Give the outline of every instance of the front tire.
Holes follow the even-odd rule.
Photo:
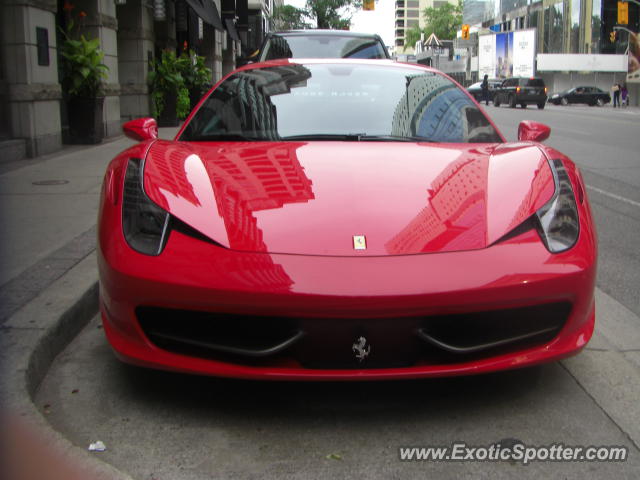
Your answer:
[[[602,98],[598,98],[596,101],[597,106],[601,107],[602,106],[604,105],[604,100]]]
[[[527,104],[526,103],[522,103],[521,105],[520,103],[521,108],[525,109],[527,108]]]
[[[544,109],[545,107],[545,103],[543,102],[537,104],[538,109]]]
[[[568,105],[568,103],[569,103],[567,98],[565,97],[564,96],[561,100],[561,104],[564,106]]]
[[[496,95],[493,100],[493,103],[495,107],[499,107],[501,103],[499,97]]]
[[[515,108],[516,106],[516,101],[515,96],[511,95],[509,98],[509,104],[510,108]]]

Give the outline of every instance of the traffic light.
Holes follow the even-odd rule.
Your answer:
[[[363,3],[363,10],[368,11],[373,11],[375,8],[375,0],[364,0]]]
[[[469,38],[469,28],[470,28],[468,24],[463,24],[462,27],[461,34],[461,38],[465,40],[468,40]]]
[[[628,25],[628,2],[624,1],[617,1],[617,24],[622,25]]]
[[[611,31],[610,34],[610,42],[613,43],[616,41],[617,32],[615,31]]]

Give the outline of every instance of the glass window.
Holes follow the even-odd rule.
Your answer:
[[[571,22],[570,45],[570,53],[581,53],[580,36],[580,18],[581,0],[571,0],[570,9],[571,7],[571,16],[570,14]]]
[[[526,80],[526,86],[539,87],[544,87],[545,85],[544,80],[540,78],[531,78]]]
[[[563,6],[562,2],[560,2],[545,8],[544,17],[544,40],[543,53],[563,53]]]
[[[343,64],[292,65],[260,68],[239,72],[230,77],[212,92],[187,126],[179,140],[197,141],[360,140],[409,140],[443,142],[500,142],[500,137],[482,112],[465,92],[441,74],[413,68]]]
[[[600,53],[601,51],[600,45],[601,39],[602,10],[602,5],[601,0],[592,0],[591,34],[591,53]]]

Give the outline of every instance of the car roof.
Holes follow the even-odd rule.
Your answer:
[[[267,35],[274,36],[280,35],[283,36],[318,36],[322,35],[325,36],[329,35],[334,36],[339,36],[362,37],[366,38],[379,37],[379,35],[372,33],[355,32],[346,30],[315,29],[309,29],[307,30],[292,30],[271,32]]]
[[[427,71],[437,73],[447,77],[447,75],[435,68],[419,64],[399,62],[389,59],[365,59],[343,58],[281,58],[253,63],[242,66],[236,71],[252,70],[250,69],[278,66],[285,66],[295,64],[324,64],[328,65],[333,64],[358,65],[381,66],[403,68],[423,72]]]

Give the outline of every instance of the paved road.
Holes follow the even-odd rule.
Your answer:
[[[521,117],[547,122],[554,130],[548,143],[571,155],[584,171],[599,228],[601,244],[597,332],[586,351],[570,360],[537,368],[478,377],[391,383],[320,384],[241,382],[146,371],[119,364],[106,343],[97,317],[59,357],[36,396],[36,404],[56,428],[81,447],[100,439],[107,445],[107,451],[96,455],[138,479],[283,478],[515,478],[637,478],[640,467],[640,374],[640,337],[637,289],[625,283],[626,276],[637,283],[637,258],[632,239],[638,238],[638,170],[633,151],[638,151],[638,114],[580,107],[517,110],[488,108],[507,136],[514,140],[517,122]],[[478,447],[516,439],[532,445],[622,445],[629,448],[630,459],[623,463],[537,463],[527,466],[509,463],[405,463],[398,461],[398,447],[446,445],[459,440]],[[605,125],[619,125],[616,134],[608,134]]]
[[[640,466],[640,454],[627,435],[576,380],[568,366],[558,363],[527,370],[474,377],[420,381],[361,383],[269,383],[223,380],[143,370],[118,363],[104,340],[97,316],[57,361],[35,400],[54,426],[79,446],[102,439],[108,450],[98,456],[140,480],[160,479],[187,480],[250,478],[260,479],[361,478],[552,478],[571,479],[594,478],[636,479]],[[526,466],[508,463],[474,463],[399,462],[398,447],[448,445],[459,440],[475,446],[488,446],[496,441],[506,445],[515,439],[533,445],[623,445],[630,448],[630,459],[623,463],[537,463]],[[580,365],[591,359],[580,355]]]

